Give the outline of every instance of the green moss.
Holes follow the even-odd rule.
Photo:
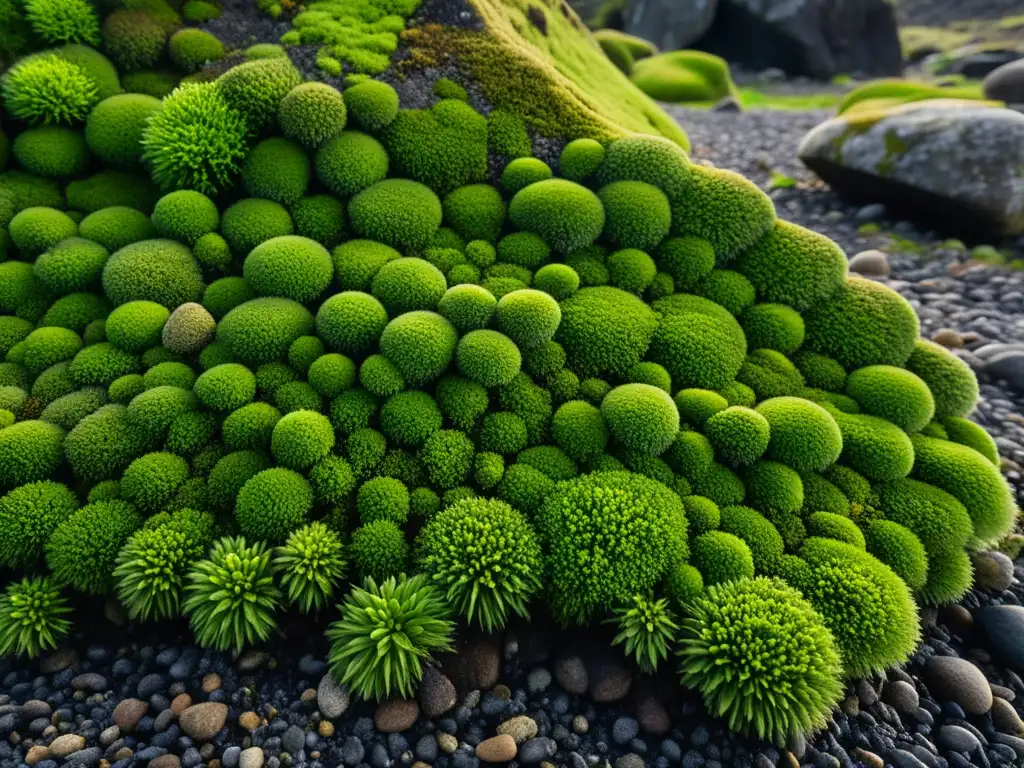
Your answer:
[[[727,63],[721,58],[698,51],[676,51],[662,54],[652,55],[635,63],[631,78],[632,82],[650,97],[659,101],[670,102],[717,101],[736,92]]]

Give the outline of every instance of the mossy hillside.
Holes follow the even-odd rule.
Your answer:
[[[781,743],[824,723],[847,677],[907,660],[920,636],[914,605],[954,601],[972,585],[968,552],[1007,533],[1017,516],[1011,493],[992,460],[992,445],[961,424],[979,395],[971,369],[946,350],[921,340],[910,304],[886,286],[848,276],[842,250],[821,236],[777,219],[770,198],[736,174],[693,165],[678,144],[650,134],[568,141],[558,158],[522,157],[503,166],[490,151],[488,119],[465,101],[457,83],[439,81],[427,108],[403,109],[394,88],[376,79],[311,89],[287,58],[258,58],[165,96],[137,140],[149,157],[132,177],[152,190],[144,211],[127,207],[114,182],[79,193],[80,172],[48,179],[31,171],[22,152],[6,159],[0,189],[9,260],[1,262],[0,526],[12,533],[0,548],[0,564],[28,578],[0,597],[0,619],[37,594],[52,634],[0,635],[0,653],[36,654],[67,632],[61,594],[117,595],[137,620],[185,616],[203,646],[236,649],[266,640],[288,611],[342,605],[329,635],[333,673],[363,699],[412,692],[428,655],[450,645],[454,623],[500,630],[511,616],[543,613],[579,627],[614,619],[624,653],[651,670],[679,651],[681,677],[736,729]],[[786,661],[759,644],[733,643],[749,634],[786,640]],[[399,620],[424,629],[377,651]],[[475,141],[438,143],[436,130],[455,123]],[[88,89],[43,103],[64,115]],[[209,597],[230,581],[223,621]],[[88,130],[89,112],[65,127],[75,137]],[[199,92],[208,109],[178,108]],[[764,697],[784,684],[796,699]],[[9,85],[31,96],[37,80]],[[112,174],[99,159],[86,173]]]

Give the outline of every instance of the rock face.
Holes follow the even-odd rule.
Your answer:
[[[867,202],[883,202],[891,208],[934,222],[941,228],[1000,235],[1014,235],[1024,232],[1024,164],[1006,159],[1024,157],[1024,114],[971,102],[951,100],[933,100],[901,105],[886,111],[840,116],[822,123],[805,136],[797,152],[801,160],[842,195]]]
[[[1006,64],[993,71],[985,78],[983,87],[986,98],[1004,101],[1011,104],[1024,104],[1024,57],[1016,61]]]
[[[623,12],[624,31],[651,41],[662,50],[671,51],[689,47],[706,33],[713,22],[719,0],[631,0]]]
[[[884,0],[720,0],[717,14],[708,34],[698,42],[698,47],[750,68],[760,69],[778,67],[791,74],[827,79],[839,74],[860,73],[873,76],[899,75],[902,71],[903,62],[893,4]]]

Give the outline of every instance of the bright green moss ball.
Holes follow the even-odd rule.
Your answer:
[[[149,301],[132,301],[117,307],[108,317],[106,323],[107,338],[115,346],[130,353],[140,353],[160,344],[162,330],[170,315],[169,310],[162,305]]]
[[[551,168],[542,160],[531,157],[514,158],[503,170],[500,180],[502,188],[510,195],[514,195],[531,184],[549,180],[554,176]]]
[[[879,283],[856,277],[849,277],[830,299],[812,308],[805,316],[808,349],[832,357],[849,369],[872,365],[902,366],[913,352],[918,333],[918,319],[913,309],[905,299],[893,290]]]
[[[728,506],[720,509],[720,530],[738,537],[746,543],[751,552],[755,571],[759,575],[773,575],[778,571],[784,552],[783,538],[773,524],[761,514],[751,508],[742,506]]]
[[[88,290],[97,286],[103,268],[110,254],[103,246],[82,238],[74,237],[60,242],[37,258],[32,268],[32,274],[46,289],[57,295],[64,295],[72,292]]]
[[[226,102],[245,116],[253,130],[258,130],[273,120],[283,99],[291,90],[302,82],[302,76],[287,57],[248,61],[231,68],[217,79],[216,84]]]
[[[107,594],[113,587],[113,573],[118,553],[132,534],[143,525],[142,518],[132,505],[123,501],[111,501],[91,504],[81,508],[59,526],[46,543],[46,560],[49,568],[57,580],[81,592],[99,596]]]
[[[157,233],[148,216],[133,208],[115,206],[99,210],[86,216],[79,224],[79,233],[81,237],[103,246],[109,252],[114,252],[132,243],[155,238]]]
[[[842,433],[833,416],[822,407],[804,399],[793,397],[779,397],[763,401],[755,408],[767,421],[772,432],[767,452],[769,458],[787,465],[801,472],[823,470],[838,459],[843,447]]]
[[[711,416],[729,407],[729,403],[723,396],[716,392],[697,388],[689,388],[678,391],[674,399],[682,421],[696,427],[702,427]]]
[[[406,572],[410,555],[409,548],[402,530],[390,520],[379,520],[372,523],[360,526],[353,532],[351,545],[349,552],[357,573],[364,578],[372,578],[379,582]]]
[[[255,298],[255,294],[242,277],[228,277],[216,280],[209,284],[204,292],[201,304],[215,320],[221,320],[228,312],[242,304]]]
[[[224,419],[221,429],[223,441],[228,448],[233,451],[269,447],[274,427],[281,418],[281,412],[269,403],[254,402],[233,411]]]
[[[497,259],[501,264],[488,267],[487,272],[488,276],[500,276],[504,274],[511,276],[518,276],[528,283],[531,276],[531,272],[547,262],[551,253],[551,249],[540,236],[530,232],[514,232],[503,237],[498,244],[496,255]],[[511,265],[522,269],[509,269]],[[504,273],[497,271],[500,269],[508,270]]]
[[[335,397],[345,390],[354,386],[356,378],[356,365],[350,358],[340,354],[330,353],[318,357],[310,366],[307,373],[308,382],[322,395],[329,398]]]
[[[226,314],[217,326],[217,339],[225,344],[230,352],[237,358],[245,362],[256,363],[273,362],[284,358],[291,343],[298,337],[309,334],[313,330],[314,322],[312,315],[301,305],[291,300],[282,298],[259,298],[243,303]]]
[[[906,368],[919,377],[926,383],[935,400],[935,417],[940,420],[949,417],[965,417],[974,409],[979,396],[978,384],[973,372],[967,364],[947,349],[933,342],[919,339],[915,343],[909,358],[906,362]]]
[[[799,474],[789,467],[781,463],[763,459],[756,462],[744,472],[744,481],[746,489],[746,503],[771,518],[775,515],[796,512],[803,506],[803,486]]]
[[[718,412],[711,416],[704,424],[704,431],[714,447],[720,459],[729,465],[742,465],[751,464],[763,455],[769,445],[770,433],[769,421],[760,413],[745,407],[733,406]]]
[[[646,252],[631,248],[627,248],[615,252],[608,256],[606,263],[611,284],[618,288],[631,293],[641,293],[651,285],[655,278],[657,271],[654,261]]]
[[[25,130],[16,137],[12,147],[13,155],[24,170],[42,177],[64,179],[80,174],[87,169],[89,160],[89,149],[82,134],[69,128],[58,126],[45,126]]]
[[[304,523],[313,504],[313,490],[308,481],[298,473],[286,468],[277,467],[261,471],[249,478],[239,490],[235,507],[235,518],[243,534],[254,539],[281,542]]]
[[[683,501],[688,523],[690,535],[695,537],[718,529],[721,523],[721,509],[711,500],[701,496],[692,495],[683,497]]]
[[[34,125],[57,124],[74,125],[84,120],[92,107],[99,99],[94,81],[83,68],[52,53],[43,53],[36,56],[25,57],[7,71],[1,85],[6,110],[13,116]]]
[[[235,203],[224,212],[222,220],[221,233],[235,256],[244,257],[260,244],[276,237],[292,235],[294,230],[293,222],[287,210],[277,202],[256,198],[248,198]]]
[[[332,193],[344,198],[349,198],[383,180],[388,174],[389,160],[386,150],[377,140],[366,134],[358,131],[343,131],[327,139],[316,152],[315,162],[317,177]]]
[[[372,133],[380,131],[392,123],[399,111],[399,98],[395,90],[388,84],[375,80],[367,80],[344,90],[343,95],[345,104],[350,119],[363,129]]]
[[[567,299],[574,295],[580,286],[580,278],[578,273],[567,264],[549,264],[542,267],[533,275],[533,287],[550,295],[558,301]]]
[[[844,542],[860,549],[865,549],[865,541],[864,536],[857,524],[848,517],[825,511],[817,511],[808,516],[805,522],[808,536],[826,538]]]
[[[479,241],[493,242],[497,240],[505,220],[507,207],[499,192],[488,184],[475,184],[458,188],[445,196],[443,203],[444,219],[446,223],[467,241]]]
[[[329,284],[333,275],[333,265],[330,254],[325,248],[315,241],[297,236],[284,236],[271,239],[255,247],[246,258],[243,267],[243,276],[257,295],[282,297],[301,303],[308,303],[322,294]]]
[[[151,96],[139,93],[128,93],[111,96],[97,104],[90,113],[85,125],[85,139],[93,155],[109,165],[128,170],[141,168],[143,148],[141,141],[148,120],[162,108],[160,100]]]
[[[103,269],[102,278],[104,293],[116,305],[142,300],[152,301],[171,309],[188,302],[197,302],[201,298],[204,287],[203,276],[188,247],[170,240],[149,240],[131,244],[112,254]]]
[[[900,479],[907,476],[914,465],[915,453],[913,444],[907,434],[891,423],[880,418],[863,414],[844,414],[834,410],[833,415],[842,432],[843,444],[841,462],[871,480],[879,481]]]
[[[387,179],[378,182],[360,192],[351,199],[348,210],[353,229],[362,237],[404,249],[414,249],[423,248],[442,223],[442,205],[436,194],[423,184],[406,179]]]
[[[410,497],[408,489],[401,481],[390,477],[375,477],[362,485],[359,489],[356,500],[356,506],[361,522],[365,525],[381,520],[386,520],[398,525],[405,524],[410,510]]]
[[[25,256],[32,257],[42,253],[63,240],[76,236],[79,232],[76,223],[63,211],[45,207],[31,207],[23,210],[14,216],[8,225],[8,233],[13,243]]]
[[[496,331],[488,330],[475,330],[468,333],[460,339],[456,351],[456,361],[459,371],[469,379],[489,388],[499,387],[509,383],[519,372],[521,364],[521,355],[517,346],[506,336]]]
[[[569,142],[563,149],[559,159],[559,175],[574,182],[581,183],[595,174],[605,158],[606,150],[597,140],[583,138]]]
[[[224,47],[220,40],[205,30],[194,28],[185,28],[177,31],[170,37],[168,47],[171,60],[179,70],[188,73],[195,72],[208,63],[219,61],[224,55]]]
[[[49,479],[60,465],[63,457],[64,430],[52,424],[41,421],[30,420],[18,422],[0,431],[0,486],[11,488],[31,482]]]
[[[847,374],[842,365],[832,358],[812,352],[802,350],[793,355],[793,361],[805,379],[807,386],[830,392],[836,393],[844,391]]]
[[[713,247],[705,240],[693,237],[673,237],[662,242],[657,251],[659,267],[672,276],[677,290],[684,291],[693,290],[715,267],[715,253]]]
[[[327,248],[333,248],[342,240],[345,221],[344,206],[341,201],[327,194],[319,194],[301,198],[292,205],[291,212],[297,234],[314,240]]]
[[[415,311],[402,314],[389,322],[380,337],[380,351],[400,370],[409,386],[420,386],[436,379],[445,371],[453,359],[458,338],[458,334],[453,325],[439,314],[423,311]]]
[[[242,169],[242,181],[246,191],[251,197],[268,199],[286,206],[294,204],[305,194],[311,178],[311,165],[307,154],[299,144],[288,139],[276,137],[262,141],[249,151]]]
[[[664,192],[652,185],[637,181],[619,181],[606,185],[597,192],[605,211],[604,238],[621,248],[633,248],[647,251],[655,247],[668,235],[672,219],[670,204]]]
[[[387,400],[381,409],[380,416],[380,428],[386,437],[400,444],[419,448],[427,438],[442,427],[442,415],[437,403],[427,393],[419,391],[407,391],[395,395]]]
[[[664,390],[645,384],[625,384],[614,389],[603,399],[600,410],[614,439],[626,449],[638,451],[647,455],[656,456],[668,449],[678,433],[680,420],[679,413],[672,399]]]
[[[359,356],[374,348],[388,322],[388,313],[379,300],[369,294],[356,291],[345,291],[329,298],[321,304],[316,316],[316,327],[318,335],[332,348],[348,355]]]
[[[1000,465],[999,450],[997,444],[990,434],[981,426],[969,420],[957,417],[951,417],[943,420],[942,425],[946,432],[949,440],[974,449],[996,466]]]
[[[524,419],[513,413],[501,411],[489,413],[485,416],[481,428],[479,441],[482,450],[504,455],[513,455],[526,448],[528,441],[528,433]]]
[[[784,305],[767,303],[753,305],[744,310],[740,319],[750,349],[773,349],[789,356],[803,344],[805,336],[805,327],[803,319],[795,309]]]
[[[532,184],[516,193],[509,206],[509,218],[519,229],[540,235],[551,247],[562,253],[570,253],[591,244],[600,236],[605,224],[605,213],[600,199],[588,189],[568,180],[560,179],[550,179]]]
[[[462,333],[486,328],[495,312],[498,302],[494,295],[481,286],[470,284],[460,284],[449,288],[443,295],[437,305],[438,312],[447,319]]]
[[[933,419],[935,411],[935,403],[931,392],[923,380],[909,371],[886,365],[875,365],[861,368],[851,373],[846,382],[846,394],[853,398],[866,413],[886,419],[907,432],[918,432]]]
[[[595,458],[603,454],[610,437],[609,429],[599,408],[583,400],[574,400],[564,404],[555,412],[552,423],[552,437],[557,445],[571,457],[580,461]]]
[[[392,317],[406,312],[435,309],[447,289],[447,283],[442,272],[427,261],[417,258],[409,257],[392,260],[382,265],[372,280],[371,292],[388,311]]]
[[[50,327],[43,327],[35,330],[20,344],[21,362],[31,374],[39,374],[52,365],[71,360],[82,347],[82,340],[75,332],[64,328]]]
[[[752,578],[755,571],[753,557],[750,549],[746,543],[736,535],[716,530],[701,535],[695,538],[691,547],[691,561],[702,575],[704,583],[709,586],[746,578]]]
[[[529,349],[552,339],[558,329],[562,316],[559,304],[549,295],[540,291],[529,289],[510,292],[502,297],[497,305],[495,316],[497,327],[520,348]]]
[[[131,503],[144,512],[153,513],[162,509],[171,499],[179,487],[188,478],[189,470],[187,462],[179,456],[163,452],[147,454],[135,460],[126,468],[120,484],[122,498]]]
[[[340,287],[345,290],[370,291],[373,279],[384,264],[402,257],[401,253],[391,247],[368,240],[350,240],[336,247],[332,254],[335,265],[336,278]]]
[[[278,110],[278,122],[285,136],[300,142],[309,149],[317,149],[321,144],[342,131],[346,125],[347,111],[343,96],[337,89],[327,83],[309,82],[294,87],[282,100]]]
[[[376,354],[365,358],[359,369],[359,382],[367,391],[378,397],[388,397],[403,391],[406,387],[404,378],[399,370],[384,355]]]
[[[201,402],[209,408],[222,411],[233,411],[252,401],[256,393],[256,376],[243,365],[235,363],[226,363],[214,367],[204,372],[195,382],[193,390]]]
[[[0,498],[0,523],[6,533],[0,541],[0,561],[6,568],[29,569],[38,563],[43,554],[46,541],[59,525],[71,516],[79,507],[77,499],[67,486],[53,481],[42,481],[19,486]]]
[[[68,433],[64,446],[66,457],[75,476],[94,482],[115,477],[141,450],[139,436],[126,419],[126,408],[121,405],[107,405],[85,418]]]
[[[278,464],[299,471],[307,470],[329,454],[335,443],[335,436],[329,420],[321,414],[310,411],[299,410],[287,414],[276,423],[273,429],[271,441],[271,450]]]
[[[664,316],[651,340],[649,358],[665,367],[670,374],[674,385],[681,388],[719,389],[734,379],[742,366],[746,355],[746,340],[739,325],[734,319],[693,313]]]
[[[864,535],[867,551],[887,565],[915,592],[923,588],[927,582],[928,574],[928,560],[927,553],[920,540],[909,530],[903,526],[888,520],[873,520],[864,527]]]
[[[457,430],[439,430],[427,438],[420,453],[420,457],[432,485],[440,488],[453,489],[466,481],[472,469],[475,452],[475,445],[465,434]]]

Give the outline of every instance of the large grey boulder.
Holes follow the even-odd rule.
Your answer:
[[[986,98],[1003,101],[1012,104],[1024,104],[1024,58],[1004,65],[993,71],[985,78],[983,87]]]
[[[753,69],[779,68],[790,74],[828,79],[838,74],[859,74],[877,76],[899,75],[904,67],[894,6],[891,0],[719,0],[717,14],[709,32],[696,46]]]
[[[797,151],[800,159],[842,195],[862,202],[880,202],[943,228],[998,235],[1024,234],[1024,114],[975,102],[941,99],[906,104],[888,109],[857,110],[826,121],[808,132]]]
[[[624,31],[652,42],[665,52],[689,47],[703,36],[712,25],[719,0],[629,0],[623,13]]]

